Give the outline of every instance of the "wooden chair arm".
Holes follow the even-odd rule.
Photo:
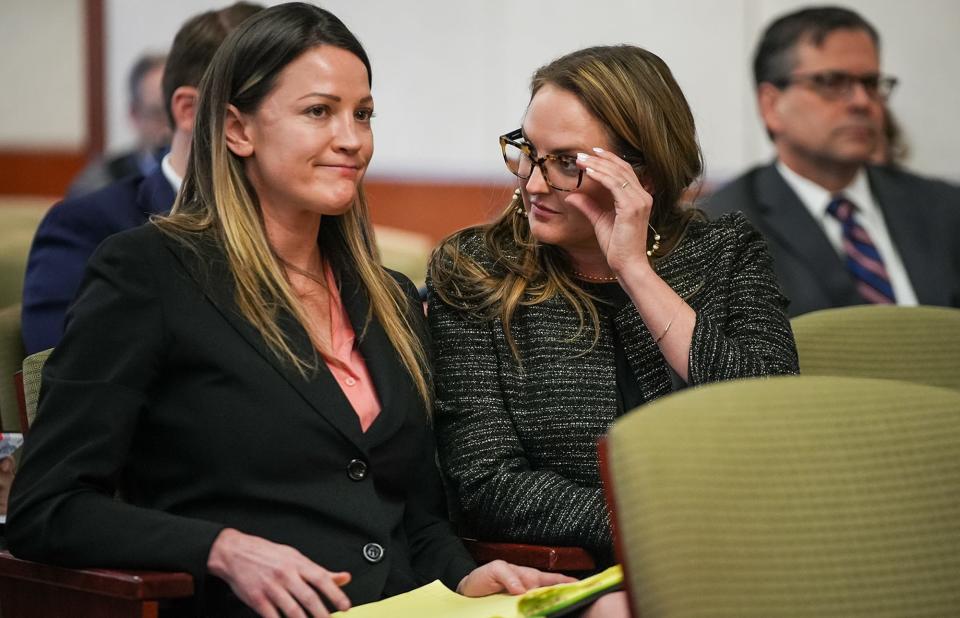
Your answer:
[[[157,616],[161,600],[191,597],[194,592],[194,579],[189,573],[102,569],[70,569],[18,559],[6,551],[0,551],[0,605],[3,609],[4,618],[17,618],[42,615],[62,615],[151,618]]]
[[[473,539],[462,539],[473,559],[482,564],[499,558],[514,564],[536,568],[544,571],[563,572],[596,571],[596,565],[591,555],[585,550],[578,547],[537,545],[517,543],[480,541]]]

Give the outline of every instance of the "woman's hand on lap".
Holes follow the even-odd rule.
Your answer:
[[[495,560],[476,568],[461,580],[457,588],[457,592],[467,597],[479,597],[502,592],[506,592],[514,595],[523,593],[531,589],[555,584],[576,581],[568,576],[556,573],[549,573],[528,567],[514,565],[501,560]]]
[[[275,543],[228,528],[219,534],[211,547],[207,563],[208,570],[228,583],[233,591],[243,602],[266,618],[327,618],[329,614],[320,598],[320,593],[340,610],[350,609],[350,601],[340,588],[351,580],[348,572],[331,572],[312,562],[292,547]]]

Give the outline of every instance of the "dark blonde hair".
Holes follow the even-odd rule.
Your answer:
[[[277,5],[250,17],[222,43],[201,83],[192,147],[183,184],[170,216],[153,220],[160,229],[191,247],[201,239],[211,239],[225,254],[236,286],[235,299],[241,314],[258,330],[277,357],[294,365],[304,375],[317,368],[317,358],[300,358],[277,321],[282,312],[288,312],[302,325],[306,324],[304,311],[281,262],[267,240],[257,196],[245,174],[244,159],[229,151],[225,137],[225,121],[228,104],[245,113],[254,113],[273,88],[282,70],[307,50],[326,44],[351,52],[367,67],[368,79],[372,79],[369,61],[359,41],[335,15],[302,2]],[[374,317],[380,322],[428,408],[431,401],[425,352],[413,329],[411,305],[401,287],[380,264],[362,186],[351,209],[339,216],[324,216],[318,240],[325,257],[333,264],[348,264],[354,268],[370,299],[367,323]]]
[[[687,224],[698,212],[680,203],[685,190],[701,175],[703,165],[692,113],[681,90],[666,64],[657,55],[636,46],[623,45],[586,48],[564,56],[536,70],[531,82],[531,98],[547,84],[573,93],[605,128],[612,145],[620,154],[643,158],[642,175],[655,189],[650,222],[662,238],[655,259],[668,253],[679,243]],[[497,267],[495,273],[463,253],[464,231],[447,238],[435,251],[429,273],[440,300],[481,319],[501,318],[510,347],[519,362],[519,355],[509,328],[518,306],[538,304],[561,294],[574,308],[580,317],[581,332],[589,315],[594,327],[594,343],[599,336],[599,318],[591,296],[572,280],[567,254],[557,247],[542,244],[532,237],[527,218],[516,213],[521,199],[516,195],[497,219],[482,228],[484,249]],[[652,239],[648,238],[648,248],[652,248]]]

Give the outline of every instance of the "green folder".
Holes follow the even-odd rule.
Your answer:
[[[451,591],[438,581],[385,600],[356,607],[346,612],[338,612],[332,615],[338,618],[371,618],[387,616],[394,618],[424,618],[433,616],[455,618],[548,618],[562,616],[589,603],[600,595],[619,589],[622,585],[623,575],[621,567],[616,565],[602,572],[579,581],[536,589],[519,596],[500,594],[477,598],[464,597]]]

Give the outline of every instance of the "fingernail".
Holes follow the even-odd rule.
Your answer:
[[[597,153],[603,153],[604,151],[604,150],[598,147],[595,147],[594,149],[593,147],[593,151]]]
[[[587,167],[585,169],[588,174],[590,174],[594,173],[594,170],[591,168]]]
[[[576,157],[578,161],[583,161],[589,158],[589,155],[585,153],[579,152],[578,152]]]

